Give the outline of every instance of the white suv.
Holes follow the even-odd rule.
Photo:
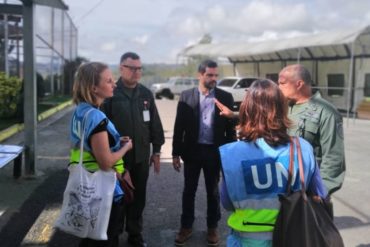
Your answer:
[[[198,79],[189,77],[171,77],[168,81],[164,83],[160,83],[152,84],[151,86],[151,90],[155,96],[156,99],[160,99],[163,97],[165,97],[169,99],[173,99],[175,94],[176,95],[180,95],[182,91],[195,87],[197,87],[199,83]]]
[[[238,111],[241,103],[244,99],[246,87],[247,88],[258,78],[250,77],[225,77],[218,82],[217,87],[231,93],[234,99],[234,102],[233,111]]]

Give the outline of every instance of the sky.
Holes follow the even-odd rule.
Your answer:
[[[370,25],[370,0],[218,0],[63,0],[69,7],[68,13],[77,27],[79,34],[78,54],[92,61],[100,61],[110,64],[118,64],[120,56],[127,51],[133,51],[139,54],[143,63],[178,63],[178,54],[186,47],[197,43],[206,34],[210,34],[212,38],[212,43],[218,43],[236,41],[256,42],[264,40],[287,38],[309,33],[315,33],[342,28],[348,29]]]

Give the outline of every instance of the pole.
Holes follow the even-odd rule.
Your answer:
[[[34,5],[31,0],[27,4],[23,3],[23,23],[24,45],[24,120],[25,132],[24,130],[25,138],[25,169],[26,175],[35,175],[35,171],[37,139],[37,132],[36,134],[37,126],[37,92],[35,72],[34,38],[33,16],[34,10]]]
[[[349,72],[348,83],[348,87],[347,92],[348,90],[347,103],[347,116],[346,114],[347,120],[347,127],[349,126],[349,122],[350,100],[352,92],[352,82],[353,69],[354,59],[354,45],[355,41],[353,41],[351,45],[351,56]]]

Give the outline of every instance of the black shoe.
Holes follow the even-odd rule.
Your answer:
[[[128,240],[128,242],[131,246],[136,247],[147,247],[147,245],[143,238],[141,234],[137,234],[139,235],[129,235]]]

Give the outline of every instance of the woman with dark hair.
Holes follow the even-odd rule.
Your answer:
[[[221,146],[220,151],[223,173],[223,179],[221,187],[221,200],[224,207],[232,212],[228,220],[231,232],[227,240],[227,246],[239,247],[246,246],[272,246],[272,233],[274,225],[280,206],[278,195],[286,191],[289,162],[290,136],[286,133],[291,123],[287,116],[287,101],[275,83],[265,78],[254,82],[247,90],[239,112],[239,123],[238,127],[240,141],[235,142]],[[318,167],[316,163],[311,145],[303,139],[299,138],[303,159],[305,180],[309,191],[325,199],[326,192],[323,186]],[[292,183],[293,191],[300,189],[298,170],[298,163],[295,162]],[[295,160],[297,156],[295,151]]]
[[[84,141],[83,150],[83,165],[89,172],[94,172],[100,169],[105,170],[114,169],[117,173],[122,174],[124,170],[122,157],[132,148],[132,144],[131,140],[121,141],[121,137],[113,125],[99,108],[105,99],[113,96],[113,90],[115,87],[115,83],[112,77],[112,74],[107,65],[97,62],[89,62],[81,65],[77,71],[73,89],[73,101],[77,105],[71,121],[71,137],[72,147],[70,161],[72,165],[78,164],[80,157],[80,142]],[[119,235],[123,228],[123,202],[121,198],[123,193],[119,194],[120,188],[117,182],[112,204],[109,222],[107,232],[108,240],[97,240],[86,238],[82,239],[79,246],[82,247],[118,247],[118,243]],[[82,141],[81,136],[85,136]]]

